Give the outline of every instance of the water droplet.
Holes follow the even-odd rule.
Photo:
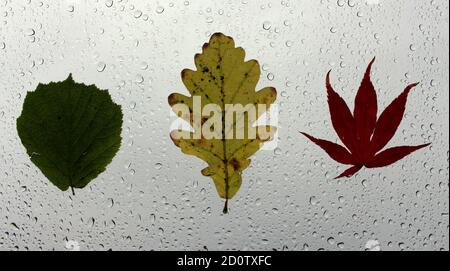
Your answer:
[[[106,7],[108,7],[108,8],[113,6],[113,2],[114,4],[113,0],[106,0],[105,3]]]
[[[103,62],[99,62],[97,65],[97,71],[99,72],[103,72],[105,70],[106,66],[107,65]]]
[[[110,197],[107,201],[107,205],[110,209],[111,208],[114,206],[114,200],[111,198]]]
[[[281,155],[282,154],[282,150],[281,149],[277,147],[276,149],[275,147],[274,154],[277,155]]]
[[[327,241],[330,245],[334,245],[335,241],[336,240],[332,237],[329,237],[327,240]]]
[[[34,36],[35,34],[35,30],[31,28],[30,28],[26,30],[25,33],[27,36]]]
[[[380,251],[381,249],[380,244],[378,240],[368,240],[365,245],[365,249],[369,251]]]
[[[138,74],[134,77],[136,78],[133,80],[137,83],[143,83],[144,81],[144,79],[142,75]]]
[[[146,70],[148,67],[148,66],[147,62],[141,62],[140,67],[142,70]]]
[[[136,18],[136,19],[141,17],[142,15],[142,11],[138,10],[137,9],[134,13],[134,18]]]
[[[15,224],[17,223],[11,223],[11,225],[14,231],[15,230],[20,230],[19,227]]]

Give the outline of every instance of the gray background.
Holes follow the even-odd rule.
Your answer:
[[[349,250],[362,250],[375,239],[382,250],[449,250],[449,54],[449,2],[445,0],[315,0],[291,1],[287,0],[167,1],[98,0],[94,1],[0,0],[0,250],[66,249],[68,239],[77,242],[81,250],[172,250],[176,249]],[[262,66],[260,86],[275,86],[279,94],[279,140],[277,150],[257,152],[245,173],[242,187],[230,204],[230,214],[222,215],[223,201],[218,196],[210,179],[199,174],[205,163],[197,158],[183,155],[168,137],[171,120],[166,98],[173,91],[186,92],[179,76],[182,68],[194,68],[193,58],[213,32],[222,32],[235,38],[236,44],[246,49],[247,59],[256,58]],[[17,135],[15,121],[20,114],[26,92],[34,90],[38,83],[64,80],[71,71],[75,80],[109,89],[116,103],[121,104],[124,112],[123,141],[121,149],[106,171],[74,197],[50,184],[29,159]],[[336,181],[332,179],[344,169],[297,132],[301,130],[326,139],[337,140],[329,119],[324,82],[326,72],[331,68],[333,85],[352,107],[354,96],[368,62],[375,55],[377,59],[372,74],[381,110],[410,83],[420,81],[420,85],[410,95],[404,120],[389,146],[402,144],[413,145],[429,142],[433,144],[386,168],[360,171],[355,177]]]

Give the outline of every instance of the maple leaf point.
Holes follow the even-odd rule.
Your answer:
[[[351,112],[346,103],[332,87],[330,81],[330,70],[326,76],[326,85],[330,115],[333,127],[344,146],[325,140],[316,138],[306,133],[300,132],[314,143],[323,149],[331,158],[339,163],[352,166],[335,178],[349,177],[353,175],[363,167],[370,168],[384,167],[393,164],[415,151],[430,145],[431,143],[414,146],[402,146],[390,148],[382,150],[392,138],[400,124],[404,114],[407,98],[409,93],[418,83],[408,85],[401,94],[389,104],[377,119],[377,96],[373,85],[370,78],[371,69],[375,58],[369,63],[355,98],[355,103],[353,113]]]

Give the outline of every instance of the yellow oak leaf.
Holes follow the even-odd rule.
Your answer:
[[[256,86],[260,76],[260,66],[256,60],[245,61],[245,53],[243,49],[235,46],[233,39],[218,32],[211,36],[209,43],[205,43],[202,48],[202,54],[195,54],[195,62],[196,70],[184,69],[181,74],[182,80],[191,96],[187,96],[177,93],[173,93],[168,97],[168,101],[173,111],[191,125],[191,131],[178,129],[171,132],[171,139],[185,154],[197,156],[209,165],[201,171],[204,176],[208,176],[212,178],[218,193],[221,198],[225,199],[224,213],[228,212],[228,202],[238,191],[242,182],[242,173],[250,164],[250,157],[261,148],[263,142],[271,140],[275,134],[276,128],[266,125],[256,126],[255,124],[259,117],[269,109],[276,99],[277,93],[274,87],[266,87],[256,92]]]

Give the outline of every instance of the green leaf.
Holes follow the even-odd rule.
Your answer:
[[[255,120],[265,112],[276,99],[277,93],[273,87],[267,87],[257,91],[255,89],[260,77],[260,67],[256,60],[245,61],[245,51],[239,47],[235,47],[233,39],[219,32],[211,36],[210,42],[203,45],[202,53],[195,55],[196,71],[184,69],[181,74],[183,82],[191,96],[187,96],[177,93],[172,93],[168,98],[168,102],[176,114],[190,123],[194,132],[176,130],[171,133],[172,141],[186,154],[195,156],[206,162],[209,166],[202,170],[202,175],[211,177],[221,198],[225,199],[224,213],[228,212],[228,202],[238,191],[242,182],[242,173],[250,164],[250,157],[259,150],[263,142],[270,140],[275,132],[275,128],[268,126],[256,127],[261,128],[267,133],[271,133],[269,137],[262,137],[259,129],[255,137],[250,137],[248,124],[254,124]],[[219,139],[206,137],[200,127],[194,122],[195,117],[195,98],[200,98],[202,110],[211,105],[217,105],[222,116],[228,115],[226,105],[262,105],[266,108],[256,111],[256,119],[249,117],[247,113],[242,117],[245,121],[244,127],[235,125],[237,121],[233,121],[231,125],[226,126],[226,120],[220,119],[218,126],[222,125],[221,131],[222,135]],[[229,131],[236,131],[243,130],[244,137],[239,138],[235,137],[229,139]],[[176,107],[181,104],[189,107],[185,114],[180,114]],[[202,124],[208,123],[211,117],[201,115]],[[194,134],[200,130],[202,131],[201,137],[194,138]]]
[[[17,129],[20,139],[32,161],[51,182],[64,192],[69,188],[83,188],[92,180],[105,170],[106,166],[110,163],[120,147],[121,141],[122,114],[121,107],[112,101],[108,91],[99,89],[94,85],[87,86],[79,83],[75,83],[70,74],[67,79],[61,82],[52,82],[48,84],[39,84],[34,92],[28,92],[24,102],[21,116],[17,120]]]

